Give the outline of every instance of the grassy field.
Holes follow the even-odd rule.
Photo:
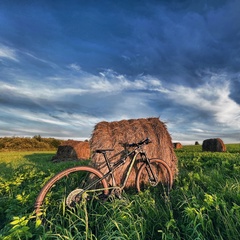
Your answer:
[[[34,202],[37,195],[44,183],[57,172],[73,165],[86,164],[86,162],[77,162],[53,163],[49,160],[56,152],[0,152],[0,167],[1,171],[0,180],[0,239],[100,239],[146,239],[150,240],[161,239],[230,239],[239,239],[240,231],[240,144],[227,144],[227,153],[219,153],[201,152],[201,146],[186,146],[176,151],[179,161],[179,172],[168,200],[152,194],[149,190],[139,195],[132,191],[124,193],[124,198],[99,204],[98,212],[86,212],[75,214],[66,214],[60,218],[61,224],[46,229],[36,220],[33,210]]]

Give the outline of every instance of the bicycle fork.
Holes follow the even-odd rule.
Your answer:
[[[148,174],[149,181],[152,186],[156,186],[158,182],[158,178],[154,173],[150,163],[150,160],[146,157],[145,153],[141,153],[141,156],[144,161],[146,165],[145,167]]]

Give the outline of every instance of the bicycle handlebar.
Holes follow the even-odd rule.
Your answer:
[[[147,145],[147,144],[151,143],[150,139],[148,138],[145,139],[137,143],[132,143],[130,144],[126,143],[126,146],[129,147],[138,147],[145,144]]]

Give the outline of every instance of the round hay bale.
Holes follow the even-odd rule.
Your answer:
[[[207,139],[203,141],[202,147],[202,151],[221,152],[225,152],[226,151],[226,147],[223,141],[219,138],[214,138],[212,139]]]
[[[148,118],[124,120],[111,122],[101,122],[96,125],[92,134],[90,141],[90,147],[92,151],[99,149],[113,148],[115,150],[107,153],[110,158],[111,156],[111,162],[117,161],[121,155],[115,156],[118,152],[123,150],[123,146],[119,143],[136,143],[148,137],[151,139],[152,143],[144,146],[144,150],[145,150],[149,158],[159,158],[165,161],[169,166],[174,177],[177,172],[177,158],[174,151],[170,135],[167,130],[166,125],[157,118]],[[91,165],[92,165],[100,170],[101,172],[106,173],[108,170],[103,157],[102,154],[95,154],[92,156]],[[127,163],[116,170],[115,174],[116,182],[119,186],[123,182],[123,178],[127,171]],[[126,187],[135,186],[136,174],[141,164],[136,164],[133,169],[128,180]],[[130,161],[129,159],[126,161]]]
[[[182,148],[182,144],[179,142],[175,142],[177,143],[173,143],[174,150],[175,149],[181,149]]]
[[[90,146],[88,141],[82,141],[68,140],[64,142],[58,147],[58,148],[57,152],[55,156],[53,156],[52,161],[56,162],[59,161],[80,160],[79,159],[83,160],[91,158],[90,157]]]

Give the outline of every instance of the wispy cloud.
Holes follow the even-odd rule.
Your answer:
[[[81,71],[81,67],[77,64],[75,63],[73,63],[67,66],[70,70],[71,69],[77,71]]]
[[[228,80],[225,75],[218,74],[213,74],[209,81],[195,88],[178,85],[173,86],[173,92],[167,96],[169,98],[180,105],[194,109],[197,111],[202,111],[211,115],[217,123],[225,124],[227,126],[236,126],[239,121],[240,106],[234,101],[230,97],[230,84]]]
[[[50,61],[37,56],[32,53],[31,53],[26,50],[25,51],[21,50],[22,51],[18,51],[20,52],[24,55],[25,55],[31,59],[31,61],[34,60],[37,62],[41,62],[41,63],[45,64],[45,65],[55,69],[56,68],[58,68],[57,64],[54,63]]]
[[[0,59],[7,59],[12,60],[18,62],[18,59],[16,50],[1,44],[0,45]]]

